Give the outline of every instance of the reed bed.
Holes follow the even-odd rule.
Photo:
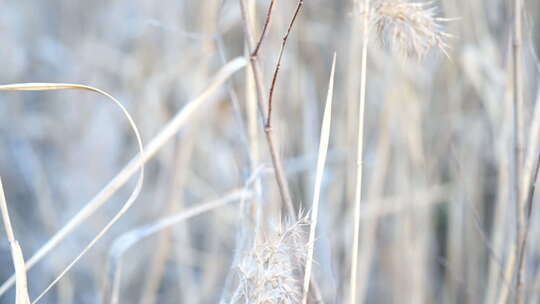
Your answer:
[[[319,303],[536,303],[540,302],[540,232],[536,185],[540,163],[540,2],[517,0],[352,0],[348,1],[294,0],[137,1],[13,1],[4,3],[0,12],[0,146],[0,206],[3,226],[0,247],[0,303],[218,303],[222,304]]]

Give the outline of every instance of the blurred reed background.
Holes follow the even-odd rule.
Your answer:
[[[513,194],[513,91],[512,62],[513,0],[443,0],[432,3],[440,17],[459,19],[441,24],[454,38],[447,39],[449,57],[435,49],[421,59],[400,57],[371,33],[368,55],[363,180],[357,295],[357,303],[513,303],[517,293],[515,255],[517,209]],[[251,300],[237,290],[253,288],[245,263],[258,263],[253,230],[287,236],[289,217],[282,207],[261,122],[257,118],[254,83],[247,66],[225,82],[147,164],[143,190],[133,206],[40,302],[45,303],[297,303],[296,296],[288,300]],[[3,1],[0,11],[0,83],[45,82],[83,83],[109,92],[124,104],[136,122],[145,144],[151,141],[175,114],[210,86],[218,70],[233,58],[248,54],[239,0],[166,1],[33,1]],[[337,56],[329,150],[322,186],[312,276],[325,303],[347,303],[350,289],[357,129],[361,73],[362,17],[352,1],[305,0],[288,41],[274,95],[273,128],[296,210],[311,210],[322,117],[334,51]],[[0,92],[0,172],[15,233],[26,258],[31,257],[128,163],[138,150],[134,136],[121,112],[99,95],[77,91]],[[133,178],[27,273],[30,298],[35,299],[120,209],[135,185]],[[540,1],[524,1],[522,53],[523,67],[523,138],[528,139],[539,98]],[[118,250],[126,232],[219,198],[247,184],[251,190],[242,203],[231,202],[178,223]],[[267,94],[280,47],[297,2],[277,0],[268,33],[258,56]],[[540,268],[539,212],[533,207],[524,271],[526,303],[540,302]],[[295,269],[304,258],[298,251],[310,223],[292,223],[293,243],[278,253],[293,256],[274,262],[296,281],[303,268]],[[270,0],[242,0],[254,16],[254,30],[259,37]],[[3,233],[0,242],[0,282],[5,282],[13,273],[9,244]],[[15,292],[13,287],[0,296],[0,303],[14,303]],[[115,275],[121,261],[121,277]],[[296,287],[286,292],[299,293]]]

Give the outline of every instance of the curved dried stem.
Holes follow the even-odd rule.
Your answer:
[[[246,63],[243,58],[237,58],[232,60],[219,71],[209,86],[196,98],[188,103],[159,133],[144,149],[145,153],[140,153],[135,157],[80,211],[26,262],[26,270],[30,269],[47,255],[51,251],[76,228],[103,205],[117,191],[149,160],[178,132],[210,96],[231,76],[237,71],[244,67]],[[15,274],[14,274],[0,286],[0,295],[4,294],[15,282]],[[0,88],[13,89],[14,88],[5,86]],[[26,89],[30,90],[28,83]],[[38,85],[42,87],[43,83]],[[32,87],[36,87],[35,83]]]
[[[79,90],[95,92],[106,97],[119,107],[127,119],[136,137],[139,153],[143,156],[144,150],[141,137],[136,124],[127,110],[118,100],[106,92],[97,88],[79,84],[57,83],[20,83],[0,86],[0,90],[11,91],[38,91],[61,90]],[[141,191],[144,177],[144,166],[138,167],[139,175],[135,187],[122,207],[82,251],[64,269],[32,303],[36,303],[78,262],[97,242],[104,235],[108,232],[108,231],[132,205]],[[31,262],[35,256],[30,259],[25,268],[28,269]],[[84,214],[89,212],[86,207],[80,212]],[[71,221],[66,227],[69,227]]]

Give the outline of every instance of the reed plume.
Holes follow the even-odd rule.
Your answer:
[[[304,217],[297,221],[287,221],[283,224],[273,225],[268,232],[262,233],[254,242],[250,249],[245,252],[235,268],[238,278],[238,283],[232,296],[230,303],[241,303],[264,304],[279,303],[287,304],[300,303],[302,299],[302,281],[303,267],[306,255],[305,233],[302,226],[307,225],[307,219]]]
[[[447,39],[453,36],[444,31],[442,24],[453,19],[439,17],[440,13],[432,1],[423,3],[417,2],[410,2],[403,0],[376,0],[371,6],[369,14],[370,23],[375,29],[378,37],[382,44],[401,55],[409,57],[423,58],[432,48],[437,48],[449,57],[447,52],[448,48]]]

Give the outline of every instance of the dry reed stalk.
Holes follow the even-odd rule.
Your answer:
[[[246,66],[246,109],[248,120],[249,146],[250,145],[249,151],[251,172],[253,175],[261,163],[260,156],[259,144],[260,138],[258,129],[257,114],[257,93],[255,87],[252,66]],[[262,209],[260,204],[262,193],[262,183],[260,179],[255,182],[254,189],[255,195],[254,200],[255,202],[251,205],[251,209],[248,213],[247,218],[251,223],[255,223],[256,225],[260,225],[262,221]]]
[[[260,137],[258,123],[258,106],[257,91],[253,69],[253,65],[247,65],[245,69],[245,98],[248,134],[249,150],[250,170],[253,175],[261,163],[260,148]],[[254,185],[254,202],[248,208],[251,210],[243,212],[243,220],[247,221],[251,224],[259,225],[262,221],[262,209],[260,203],[262,192],[262,184],[259,178]],[[245,21],[245,26],[250,29],[254,29],[257,17],[256,15],[257,9],[256,1],[250,1],[246,8],[247,12],[246,17],[250,19]],[[247,42],[244,50],[246,56],[250,56],[251,49],[249,47]]]
[[[445,39],[450,36],[443,31],[440,22],[451,20],[435,17],[436,9],[429,4],[413,3],[400,0],[382,0],[376,1],[370,7],[370,0],[365,0],[360,7],[363,19],[363,39],[360,87],[360,103],[357,140],[356,180],[354,206],[354,224],[352,252],[350,292],[350,304],[357,303],[357,278],[360,218],[360,205],[362,194],[363,158],[364,124],[366,93],[367,56],[368,48],[370,23],[374,24],[379,38],[383,42],[391,43],[392,50],[398,50],[400,54],[421,58],[432,48],[437,48],[447,55]]]
[[[370,272],[374,255],[377,246],[376,231],[383,216],[392,210],[392,204],[384,203],[384,200],[374,201],[379,197],[383,197],[385,181],[389,173],[389,168],[391,161],[391,138],[389,124],[391,113],[390,100],[387,100],[382,111],[378,126],[379,132],[377,145],[375,149],[377,157],[375,167],[377,168],[370,180],[368,188],[369,197],[364,203],[363,210],[361,217],[363,221],[361,238],[362,242],[360,249],[361,255],[359,258],[359,277],[360,287],[358,285],[357,298],[360,303],[365,303],[368,289]],[[425,202],[430,202],[430,199],[424,200]],[[423,195],[419,193],[414,197]]]
[[[348,45],[347,72],[345,81],[347,90],[347,142],[354,142],[357,138],[356,130],[357,132],[358,104],[358,83],[360,83],[360,79],[361,73],[357,73],[361,62],[361,56],[359,56],[357,51],[360,47],[362,36],[360,33],[362,19],[358,18],[354,18],[351,23],[350,33],[348,37]],[[353,201],[354,197],[355,183],[356,174],[354,166],[349,166],[347,172],[347,186],[347,201]],[[352,153],[347,153],[347,163],[354,163],[356,155]],[[354,0],[353,5],[355,11],[360,11],[359,0]],[[348,208],[344,204],[343,209]]]
[[[31,268],[42,259],[76,228],[103,205],[117,191],[149,160],[187,123],[194,113],[198,111],[208,98],[212,96],[223,83],[236,72],[247,64],[243,58],[237,58],[232,60],[219,71],[206,89],[197,97],[191,101],[179,112],[162,129],[144,148],[145,154],[139,154],[128,163],[116,176],[65,225],[26,262],[26,270]],[[15,282],[15,276],[13,275],[0,286],[0,296],[6,292]]]
[[[366,95],[367,59],[369,32],[369,18],[370,8],[369,10],[370,0],[365,0],[363,7],[365,11],[363,15],[363,39],[361,67],[360,94],[359,116],[357,132],[357,147],[356,170],[355,199],[354,197],[354,226],[352,246],[352,254],[350,286],[350,298],[349,303],[353,304],[357,303],[357,288],[358,284],[357,280],[359,239],[360,229],[360,206],[362,194],[363,149],[364,133],[364,116]]]
[[[514,160],[514,180],[515,202],[517,210],[517,244],[516,248],[517,264],[517,274],[516,281],[517,285],[516,296],[516,303],[521,304],[525,302],[525,281],[526,277],[525,268],[527,225],[528,227],[527,204],[526,198],[522,196],[520,187],[523,176],[524,127],[524,112],[523,89],[523,65],[522,42],[523,38],[522,27],[522,20],[523,0],[514,0],[513,50],[512,54],[513,64],[512,74],[513,80],[514,146],[515,151]]]
[[[10,246],[16,277],[16,297],[15,304],[29,304],[30,302],[27,285],[26,272],[24,265],[24,257],[21,249],[13,231],[5,197],[1,177],[0,180],[0,210],[2,214],[2,217],[7,236]]]

